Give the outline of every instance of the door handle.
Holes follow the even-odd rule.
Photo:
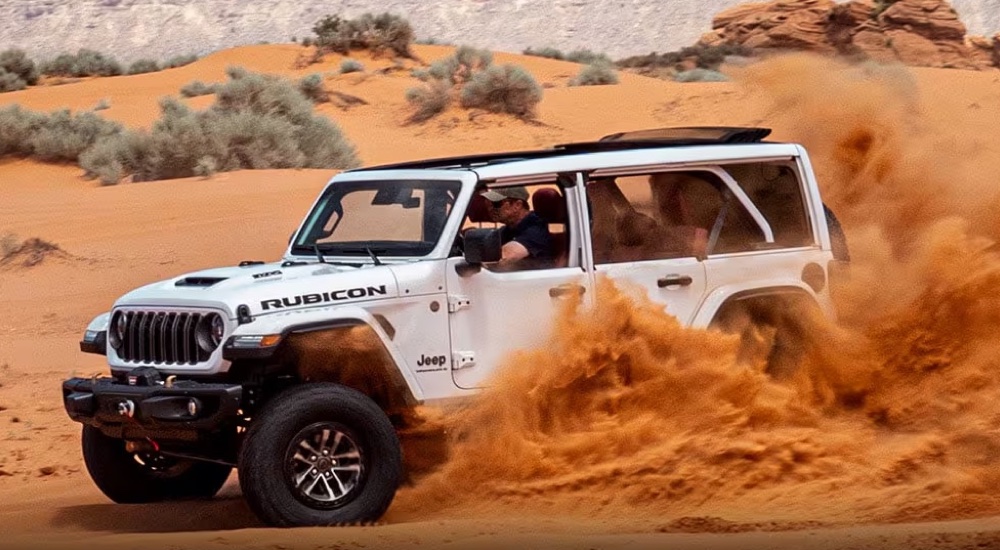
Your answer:
[[[582,296],[586,290],[584,286],[576,284],[563,284],[549,289],[549,293],[550,297],[555,298],[570,295]]]
[[[686,275],[682,276],[678,275],[669,275],[657,280],[657,286],[660,288],[664,288],[670,286],[690,286],[693,282],[692,277]]]

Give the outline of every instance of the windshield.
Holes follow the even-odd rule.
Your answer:
[[[441,235],[461,187],[460,181],[424,180],[340,182],[328,187],[308,217],[292,248],[293,254],[314,254],[317,248],[323,254],[350,256],[425,256],[433,250]]]

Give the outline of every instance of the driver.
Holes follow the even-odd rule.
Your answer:
[[[492,203],[492,216],[495,221],[504,224],[502,231],[502,264],[527,259],[549,261],[554,259],[551,247],[551,237],[548,225],[539,215],[530,209],[528,202],[529,194],[525,187],[507,187],[484,192],[482,196]]]

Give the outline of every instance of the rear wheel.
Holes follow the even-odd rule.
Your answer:
[[[276,396],[256,417],[250,427],[240,453],[238,469],[241,487],[249,506],[267,524],[277,526],[327,525],[378,520],[391,504],[401,479],[401,453],[399,441],[391,422],[375,402],[356,390],[330,383],[315,383],[295,387]]]
[[[146,503],[195,498],[211,498],[223,486],[232,470],[231,466],[206,462],[180,459],[153,452],[132,453],[126,450],[124,440],[104,435],[99,429],[84,425],[82,435],[82,445],[85,464],[90,475],[98,487],[108,498],[117,503]]]
[[[816,311],[817,306],[809,297],[793,295],[774,295],[747,298],[726,303],[711,325],[726,332],[740,334],[741,342],[738,359],[742,363],[752,365],[762,365],[766,373],[777,379],[785,379],[795,374],[807,354],[809,337],[808,332],[809,317]]]

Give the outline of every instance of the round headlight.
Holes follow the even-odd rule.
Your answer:
[[[125,314],[121,312],[117,312],[113,318],[108,331],[109,342],[114,349],[119,349],[123,345],[127,327],[127,318]]]
[[[217,315],[212,316],[211,325],[211,335],[214,346],[219,346],[224,338],[225,328],[225,323],[221,316]]]

